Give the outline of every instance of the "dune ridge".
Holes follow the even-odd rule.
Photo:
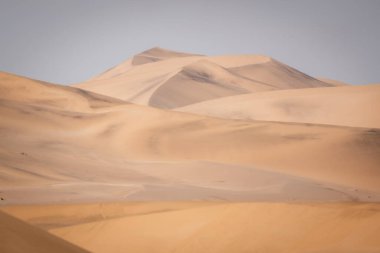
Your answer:
[[[84,253],[89,251],[80,248],[45,231],[39,229],[22,221],[18,220],[11,216],[0,211],[0,251],[5,253],[12,252],[39,252],[43,253],[54,252],[67,252]]]
[[[154,47],[138,54],[127,60],[113,67],[99,75],[98,75],[91,79],[92,80],[107,79],[118,75],[128,71],[134,66],[159,61],[166,60],[172,58],[192,56],[200,56],[196,54],[191,54],[179,52],[174,51],[165,49],[158,47]]]
[[[222,97],[259,91],[271,90],[274,88],[269,85],[261,84],[245,78],[238,76],[214,63],[204,60],[202,60],[195,63],[188,65],[183,68],[153,92],[149,100],[148,105],[159,108],[165,108],[170,109],[211,99]]]
[[[51,206],[48,215],[62,218],[63,226],[58,224],[49,229],[51,233],[83,247],[92,252],[124,252],[128,251],[149,252],[232,252],[242,252],[258,250],[264,250],[268,252],[334,252],[376,252],[378,248],[377,236],[379,231],[378,224],[380,220],[379,204],[330,203],[322,204],[298,203],[273,203],[177,202],[177,204],[162,202],[155,203],[103,204],[97,210],[102,210],[102,215],[83,222],[83,217],[87,217],[86,208],[82,206]],[[78,224],[67,224],[64,217],[70,218],[75,209],[74,215],[83,215]]]
[[[0,99],[12,102],[16,102],[26,104],[40,105],[45,107],[58,108],[62,110],[75,111],[91,111],[99,109],[126,103],[114,98],[101,95],[87,91],[74,88],[67,86],[62,86],[23,77],[4,72],[0,72]]]
[[[303,88],[324,87],[328,87],[335,86],[335,84],[327,83],[312,77],[297,70],[289,66],[274,59],[270,60],[261,64],[248,64],[248,65],[231,68],[231,72],[232,71],[238,74],[254,80],[259,81],[266,83],[269,83],[273,86],[277,87],[277,89],[288,89]]]
[[[257,250],[264,250],[268,252],[330,252],[376,252],[378,248],[377,235],[379,231],[378,225],[380,217],[379,204],[371,203],[282,203],[242,202],[236,203],[216,202],[130,202],[128,203],[113,203],[35,206],[13,206],[3,209],[35,225],[46,229],[53,234],[83,247],[92,252],[124,252],[128,251],[149,252],[153,251],[158,252],[232,252],[241,252]]]
[[[102,76],[98,78],[74,85],[76,87],[139,104],[169,109],[189,104],[227,96],[236,95],[240,86],[250,87],[246,90],[239,90],[240,94],[279,89],[309,88],[318,87],[329,87],[335,85],[320,81],[296,70],[267,56],[253,55],[209,56],[203,56],[174,52],[167,50],[153,48],[135,56],[142,59],[141,64],[128,60]],[[215,83],[230,87],[226,90],[215,86]],[[157,94],[156,90],[164,90]],[[185,96],[184,92],[192,94]]]
[[[323,124],[355,127],[374,128],[380,128],[380,116],[377,110],[380,106],[380,85],[367,85],[363,86],[349,86],[322,88],[286,90],[247,94],[211,100],[189,105],[181,108],[175,108],[179,111],[192,113],[228,119],[274,121],[304,123]]]
[[[260,250],[268,252],[329,252],[374,252],[378,249],[379,215],[378,205],[342,205],[322,205],[318,206],[270,203],[228,203],[218,205],[152,214],[144,216],[135,216],[72,226],[49,230],[54,234],[98,252],[106,252],[112,247],[113,252],[122,252],[137,249],[141,252],[171,252],[245,252]],[[125,236],[130,239],[128,244],[123,243]],[[104,239],[103,243],[95,238]],[[335,229],[342,226],[346,229]],[[117,234],[112,231],[123,231]]]
[[[155,47],[141,53],[134,56],[133,56],[132,60],[132,64],[135,65],[139,65],[154,62],[160,61],[172,58],[184,57],[193,56],[201,56],[196,54],[191,54],[180,52],[164,49],[159,47]]]

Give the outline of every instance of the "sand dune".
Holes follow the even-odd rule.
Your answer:
[[[130,217],[138,215],[147,215],[157,213],[203,207],[217,205],[221,203],[216,201],[207,201],[203,202],[197,201],[174,201],[170,202],[156,201],[147,202],[137,201],[127,201],[123,202],[111,202],[89,203],[68,203],[64,204],[60,203],[56,204],[32,205],[16,205],[0,206],[0,210],[17,218],[42,229],[48,230],[66,227],[74,225],[85,224],[90,222],[101,221],[124,217]]]
[[[73,111],[50,106],[45,106],[28,99],[14,99],[0,100],[1,126],[1,191],[7,203],[47,203],[53,201],[96,201],[108,199],[119,200],[127,199],[134,200],[197,200],[214,199],[237,200],[303,200],[307,199],[344,200],[377,200],[379,193],[379,135],[377,130],[312,125],[259,122],[240,122],[187,114],[116,102],[114,107],[107,105],[106,109],[89,111],[86,103]],[[84,92],[78,99],[78,93],[66,93],[67,104],[78,104],[76,100],[86,100],[98,103],[98,99]],[[49,89],[61,89],[50,84]],[[20,91],[20,96],[26,95]]]
[[[334,86],[343,86],[352,85],[341,81],[335,80],[328,78],[318,77],[320,78],[316,78],[319,80],[323,82],[328,83]]]
[[[90,92],[66,86],[57,85],[27,78],[3,72],[0,72],[0,99],[15,102],[32,105],[38,105],[46,107],[57,108],[62,110],[86,112],[109,107],[119,104],[126,104],[119,100]]]
[[[122,74],[130,69],[134,66],[153,62],[160,61],[172,58],[180,57],[195,56],[200,56],[195,54],[190,54],[179,52],[169,50],[158,47],[155,47],[136,55],[122,63],[93,78],[92,80],[106,79]]]
[[[228,119],[257,120],[290,122],[324,124],[357,127],[380,128],[380,114],[377,112],[380,107],[380,85],[366,85],[364,86],[352,86],[306,89],[288,90],[258,93],[235,96],[207,101],[176,109],[179,111],[188,112],[222,118]]]
[[[146,51],[119,65],[97,78],[75,85],[75,87],[114,97],[134,103],[162,108],[173,108],[212,99],[239,94],[278,89],[309,88],[334,86],[311,77],[269,57],[257,55],[223,56],[202,56],[175,52],[156,48]]]
[[[46,229],[58,236],[93,252],[240,252],[264,251],[269,252],[377,252],[380,246],[377,239],[379,231],[380,213],[380,204],[358,203],[259,203],[197,202],[130,202],[128,203],[114,203],[36,206],[10,206],[5,211],[38,226]]]
[[[269,85],[262,84],[236,75],[214,63],[203,60],[186,66],[174,76],[169,79],[151,94],[148,105],[160,108],[167,108],[169,109],[212,99],[239,94],[248,93],[258,91],[272,90],[274,88]]]
[[[313,78],[269,57],[256,55],[224,56],[201,56],[154,48],[140,54],[88,81],[70,88],[0,72],[0,209],[6,213],[0,213],[0,252],[83,252],[69,242],[93,252],[378,252],[380,248],[378,239],[380,218],[380,151],[379,85],[353,86]],[[39,229],[43,229],[67,241],[63,241]],[[12,218],[8,213],[28,223]]]
[[[191,54],[179,52],[174,51],[165,49],[158,47],[154,47],[156,48],[152,48],[134,56],[133,56],[132,60],[132,64],[135,65],[139,65],[154,62],[160,61],[172,58],[184,57],[191,56],[197,56],[197,54]]]
[[[230,70],[238,74],[254,80],[259,81],[270,84],[280,89],[308,88],[315,87],[327,87],[332,86],[332,84],[323,82],[319,80],[305,74],[276,60],[272,59],[271,60],[262,64],[247,65],[233,68]]]
[[[91,81],[81,84],[76,85],[76,87],[107,95],[131,102],[144,105],[150,105],[160,107],[176,107],[220,97],[245,93],[273,89],[270,85],[259,83],[237,75],[211,61],[203,60],[202,57],[183,57],[156,63],[140,65],[123,74],[110,79],[106,79]],[[164,102],[156,102],[161,100]]]
[[[275,252],[377,252],[379,248],[378,238],[380,217],[379,204],[365,204],[339,203],[331,204],[247,203],[227,203],[223,202],[205,203],[194,202],[186,203],[177,202],[165,203],[155,203],[135,203],[125,204],[102,204],[97,207],[91,205],[93,212],[101,212],[102,215],[88,220],[79,219],[79,223],[58,225],[48,230],[52,233],[93,252],[235,252],[250,252],[254,251]],[[74,218],[79,215],[86,217],[89,207],[78,205],[70,208],[63,206],[59,209],[55,207],[48,207],[50,216]],[[66,209],[77,210],[72,217]],[[46,216],[41,219],[49,220]]]
[[[0,211],[0,251],[6,253],[10,253],[39,252],[43,253],[58,252],[66,253],[70,252],[83,253],[88,251],[84,250],[45,231],[41,230]]]

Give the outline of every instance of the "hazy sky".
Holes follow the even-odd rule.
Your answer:
[[[356,84],[380,82],[380,0],[236,0],[232,1],[220,0],[174,0],[170,1],[150,0],[123,1],[111,0],[0,0],[0,70],[27,76],[47,81],[65,84],[83,81],[121,62],[134,54],[155,46],[177,50],[211,55],[224,54],[264,54],[275,58],[304,72],[318,77],[322,76]]]

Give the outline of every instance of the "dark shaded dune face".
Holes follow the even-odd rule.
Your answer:
[[[372,152],[376,154],[380,154],[380,133],[380,129],[363,129],[362,134],[358,136],[353,144],[363,146],[367,148],[367,152]],[[379,165],[380,167],[380,155],[378,157],[377,156]]]
[[[132,62],[133,65],[140,65],[148,63],[150,63],[162,60],[161,58],[153,56],[147,55],[143,55],[143,54],[141,55],[137,55],[133,57]]]
[[[45,231],[39,229],[0,211],[0,252],[5,253],[31,253],[35,252],[44,253],[49,253],[53,252],[62,253],[83,253],[89,252],[76,246]]]
[[[232,87],[235,89],[243,89],[247,92],[266,91],[275,89],[272,86],[264,83],[254,81],[250,79],[243,76],[237,74],[222,66],[207,60],[200,60],[196,62],[188,65],[183,68],[182,73],[186,75],[188,78],[196,81],[213,83],[226,86],[227,87]]]
[[[330,87],[334,85],[325,83],[286,65],[272,59],[271,61],[259,64],[249,65],[233,68],[230,69],[231,71],[240,75],[254,80],[273,85],[279,89],[305,88],[320,87]]]
[[[183,72],[170,79],[153,93],[149,101],[149,105],[155,107],[160,108],[171,109],[216,98],[247,93],[248,91],[239,87],[230,86],[220,83],[214,81],[204,74],[196,74],[185,72]]]
[[[118,105],[126,104],[128,102],[123,101],[119,99],[103,95],[89,91],[84,90],[80,89],[75,89],[71,87],[66,88],[70,88],[72,92],[75,92],[82,96],[88,100],[88,104],[90,108],[94,109],[106,107],[110,107]]]
[[[259,83],[235,74],[215,63],[205,60],[201,60],[194,63],[187,65],[179,72],[160,86],[151,96],[149,103],[150,106],[161,108],[171,109],[213,99],[258,91],[265,91],[274,89],[269,85]]]

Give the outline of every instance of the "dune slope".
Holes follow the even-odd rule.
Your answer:
[[[138,200],[222,199],[231,200],[303,200],[310,199],[361,200],[377,200],[379,191],[380,136],[377,130],[311,125],[262,122],[243,122],[205,117],[116,102],[116,105],[90,111],[87,103],[76,107],[74,111],[41,104],[41,100],[22,99],[0,99],[0,112],[2,116],[0,122],[2,143],[0,143],[1,193],[7,203],[25,203],[57,201],[72,201],[119,200],[123,199]],[[73,92],[66,94],[67,103],[77,105],[78,95],[72,87]],[[82,99],[98,103],[97,98],[81,92]],[[50,85],[48,89],[61,89]]]
[[[186,252],[251,252],[255,251],[270,252],[374,252],[379,250],[380,245],[377,238],[379,233],[380,211],[378,204],[321,204],[317,205],[307,204],[261,203],[220,203],[208,206],[202,206],[179,210],[175,210],[116,218],[63,227],[49,230],[54,234],[94,252]]]
[[[234,96],[207,101],[176,109],[179,111],[205,115],[227,119],[256,120],[290,122],[324,124],[357,127],[376,128],[380,128],[380,115],[377,110],[380,108],[380,85],[366,85],[364,86],[349,86],[322,88],[289,90],[266,92]]]
[[[379,232],[380,212],[379,203],[303,203],[223,202],[219,201],[197,202],[156,202],[139,202],[51,205],[9,206],[1,209],[37,226],[45,229],[57,236],[93,252],[234,252],[250,252],[254,251],[275,252],[377,252],[380,247],[377,237]]]
[[[132,64],[135,65],[139,65],[154,62],[160,61],[172,58],[184,57],[193,56],[199,56],[201,55],[179,52],[165,49],[158,47],[154,47],[132,57]]]
[[[63,253],[83,253],[87,251],[78,247],[47,232],[32,226],[0,211],[0,251],[6,253],[14,253],[35,252],[48,253],[52,252]]]
[[[62,238],[93,252],[232,252],[249,252],[257,250],[262,250],[266,252],[378,252],[380,245],[376,237],[379,232],[380,206],[375,203],[286,203],[234,202],[177,202],[140,202],[51,205],[12,206],[1,209],[46,230]]]
[[[155,107],[172,109],[177,107],[217,98],[222,97],[258,91],[272,90],[274,88],[269,85],[262,84],[236,75],[214,63],[203,60],[186,66],[179,72],[169,79],[151,94],[148,105]]]
[[[259,81],[270,84],[280,89],[308,88],[319,87],[328,87],[333,86],[333,84],[324,82],[303,73],[272,58],[271,60],[262,64],[258,64],[248,65],[231,68],[231,72],[232,71],[238,74],[254,80]]]
[[[249,93],[268,90],[322,87],[335,86],[332,84],[323,82],[300,72],[269,57],[257,55],[206,56],[180,53],[162,49],[153,48],[135,56],[130,60],[117,66],[104,74],[94,79],[74,85],[79,88],[114,97],[130,102],[162,108],[173,108],[207,100],[244,93]]]
[[[106,79],[111,78],[126,72],[134,66],[165,60],[173,58],[181,57],[196,56],[200,55],[178,52],[169,50],[158,47],[154,47],[138,54],[127,60],[123,62],[95,77],[90,80]]]
[[[0,99],[20,103],[38,105],[53,108],[58,108],[62,110],[75,111],[91,111],[121,104],[125,104],[124,102],[113,98],[86,91],[66,86],[57,85],[23,77],[4,72],[0,72]]]

